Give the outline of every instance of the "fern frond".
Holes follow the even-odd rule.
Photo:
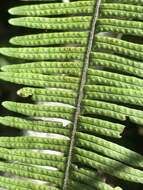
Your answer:
[[[29,97],[31,103],[14,102],[9,100],[1,104],[10,111],[20,114],[17,116],[10,116],[0,117],[0,123],[6,126],[26,131],[31,135],[13,137],[0,137],[0,148],[1,154],[0,171],[4,172],[5,176],[0,176],[0,186],[9,190],[74,190],[78,189],[89,190],[97,189],[100,190],[121,190],[122,188],[113,186],[103,179],[102,175],[107,176],[113,176],[122,180],[143,184],[143,156],[128,148],[119,143],[118,139],[122,137],[127,121],[138,126],[143,125],[142,111],[143,101],[143,68],[142,64],[143,58],[143,44],[135,41],[136,37],[143,37],[143,25],[142,21],[143,11],[143,1],[131,0],[114,1],[103,0],[102,2],[99,0],[72,1],[68,3],[44,0],[35,0],[29,4],[16,7],[10,9],[8,13],[18,16],[9,20],[9,23],[15,26],[35,29],[35,32],[29,35],[16,36],[11,38],[10,42],[14,47],[4,47],[0,48],[0,53],[6,56],[13,57],[13,64],[1,67],[0,79],[25,86],[18,90],[17,94],[22,97]],[[124,38],[118,39],[118,34],[134,36],[132,40]],[[38,181],[42,182],[41,185],[34,184]],[[16,64],[18,58],[21,64]],[[10,177],[10,175],[14,175],[17,179]],[[36,29],[40,29],[38,35]]]

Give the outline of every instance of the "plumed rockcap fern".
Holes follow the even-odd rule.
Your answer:
[[[4,172],[5,176],[0,176],[0,186],[9,190],[74,190],[78,189],[89,190],[97,189],[100,190],[121,190],[121,187],[113,187],[104,180],[102,176],[113,176],[120,179],[143,184],[143,156],[118,144],[117,139],[122,137],[123,132],[126,126],[126,119],[134,124],[143,125],[143,113],[142,109],[143,103],[143,45],[138,43],[117,38],[118,34],[129,35],[136,37],[143,37],[143,11],[143,0],[122,0],[116,1],[100,0],[72,1],[68,3],[64,3],[50,0],[35,0],[38,4],[29,4],[12,8],[8,11],[11,15],[21,16],[9,20],[9,24],[30,28],[41,29],[41,33],[14,37],[9,41],[16,47],[8,47],[0,48],[0,53],[7,56],[25,60],[20,64],[14,64],[1,67],[0,79],[25,86],[16,93],[22,97],[29,97],[36,103],[23,103],[8,101],[2,103],[3,106],[9,110],[24,115],[20,117],[6,116],[0,118],[0,122],[4,125],[16,128],[35,132],[33,136],[3,137],[0,138],[0,171]],[[37,179],[43,182],[41,185],[36,183]],[[40,133],[45,135],[37,137],[36,133]],[[66,127],[63,121],[67,121]],[[11,175],[17,177],[12,179]]]

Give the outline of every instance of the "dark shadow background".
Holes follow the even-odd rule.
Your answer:
[[[18,1],[1,0],[0,3],[0,47],[5,46],[9,46],[8,42],[9,38],[19,33],[19,29],[16,28],[8,24],[8,20],[10,16],[8,13],[8,9],[18,3],[16,2]],[[18,98],[16,94],[16,92],[19,87],[15,85],[11,85],[11,84],[6,82],[0,81],[0,102],[8,100],[17,100]],[[18,135],[20,131],[16,129],[10,128],[11,127],[0,126],[0,136],[9,136]],[[0,66],[3,65],[7,64],[12,61],[11,60],[1,55],[0,56]],[[1,106],[0,107],[0,115],[7,115],[9,114],[8,111]]]
[[[10,37],[18,35],[21,35],[25,33],[30,33],[30,29],[23,29],[23,27],[21,31],[20,27],[16,27],[10,26],[8,23],[8,19],[11,17],[8,13],[8,9],[13,6],[21,4],[22,3],[18,0],[1,0],[0,3],[0,47],[5,46],[9,46],[8,41]],[[126,147],[128,147],[142,154],[143,154],[143,127],[136,126],[127,121],[126,124],[127,127],[124,134],[122,139],[117,143],[122,144],[126,144]],[[20,86],[11,84],[6,82],[0,81],[0,102],[8,100],[21,101],[21,98],[16,95],[16,91],[20,88]],[[108,180],[111,184],[115,184],[113,185],[119,184],[126,190],[143,190],[143,185],[132,183],[125,182],[123,181],[121,182],[114,178],[112,180],[110,176],[110,180]],[[0,136],[16,136],[21,134],[21,131],[16,129],[7,127],[0,125]],[[14,61],[14,60],[0,56],[0,65],[7,64]],[[10,113],[5,109],[1,106],[0,107],[0,115],[14,115],[14,113]]]

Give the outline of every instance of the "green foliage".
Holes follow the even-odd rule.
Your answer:
[[[0,177],[0,186],[9,190],[74,190],[78,189],[89,190],[97,189],[100,190],[121,190],[121,187],[115,187],[103,179],[112,176],[121,180],[143,184],[143,156],[119,144],[118,140],[123,135],[127,120],[138,127],[143,125],[143,113],[142,109],[143,103],[143,45],[135,40],[138,37],[143,37],[143,25],[142,21],[143,13],[143,1],[127,0],[118,1],[98,0],[73,1],[68,3],[46,0],[35,0],[37,4],[29,4],[12,8],[8,12],[18,17],[9,20],[9,23],[15,26],[30,28],[34,28],[36,33],[27,35],[17,36],[10,39],[10,43],[15,47],[6,47],[0,48],[0,54],[18,59],[22,63],[1,66],[0,79],[13,83],[26,85],[16,93],[22,97],[29,97],[32,103],[27,103],[8,101],[1,103],[4,107],[11,111],[22,115],[23,116],[10,116],[0,117],[0,123],[10,127],[34,132],[32,136],[6,137],[0,137],[0,169],[5,175]],[[132,36],[130,40],[116,38],[119,34]],[[35,184],[35,180],[41,180],[43,184]],[[40,29],[38,35],[36,29]],[[67,122],[66,126],[63,121]],[[16,179],[11,177],[12,174]]]

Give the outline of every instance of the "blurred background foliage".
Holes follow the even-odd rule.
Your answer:
[[[8,23],[8,19],[11,17],[8,13],[8,9],[16,5],[25,4],[25,2],[21,2],[18,0],[1,0],[0,3],[0,47],[5,46],[11,46],[8,42],[9,39],[13,36],[33,33],[33,30],[10,26]],[[125,131],[121,140],[116,141],[116,142],[125,146],[142,154],[143,154],[143,127],[135,126],[135,124],[131,124],[128,120],[126,124],[127,127]],[[16,91],[21,88],[21,86],[12,84],[6,82],[0,81],[0,100],[1,102],[6,100],[21,101],[26,101],[28,100],[23,100],[19,97],[16,95]],[[118,184],[124,188],[122,189],[129,190],[143,190],[143,185],[125,182],[121,182],[114,178],[112,179],[107,177],[107,179],[110,183],[115,185]],[[22,131],[13,128],[7,127],[0,125],[0,136],[13,136],[22,135]],[[12,64],[17,62],[17,60],[10,58],[4,57],[0,55],[0,66],[7,64]],[[10,113],[0,105],[0,115],[15,115],[14,113]]]

